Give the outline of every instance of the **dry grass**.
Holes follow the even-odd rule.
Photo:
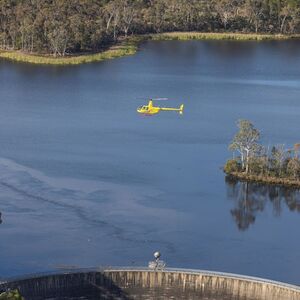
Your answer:
[[[300,180],[293,179],[289,178],[282,178],[267,176],[257,175],[247,174],[243,172],[233,172],[229,174],[227,174],[227,175],[240,180],[245,181],[254,182],[272,185],[280,185],[290,187],[294,187],[299,188],[300,186]]]
[[[285,40],[295,38],[300,38],[300,35],[293,35],[271,34],[264,34],[242,33],[213,33],[191,32],[172,32],[168,33],[165,33],[150,35],[151,39],[156,40],[229,40],[246,41],[255,40],[253,41],[274,40]]]

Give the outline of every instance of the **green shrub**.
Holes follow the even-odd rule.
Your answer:
[[[11,291],[0,293],[0,300],[24,300],[24,299],[20,294],[18,290],[13,290]]]
[[[235,172],[238,172],[242,170],[241,163],[236,159],[230,159],[229,161],[228,159],[224,167],[224,172],[228,174]]]
[[[287,165],[287,174],[291,177],[297,179],[299,178],[300,174],[300,162],[298,158],[291,158]]]
[[[260,156],[262,157],[250,157],[249,160],[249,169],[251,174],[260,175],[264,174],[267,170],[268,166],[268,158],[264,156]]]

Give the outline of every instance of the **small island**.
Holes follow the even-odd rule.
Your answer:
[[[282,144],[276,145],[269,147],[264,146],[259,143],[260,133],[249,120],[239,120],[237,123],[239,129],[228,148],[233,152],[234,157],[226,162],[224,167],[224,171],[228,176],[236,179],[254,182],[259,182],[267,184],[283,185],[293,187],[300,187],[300,161],[299,156],[300,144],[298,143],[294,144],[293,148],[289,149]],[[234,156],[237,152],[238,156]]]

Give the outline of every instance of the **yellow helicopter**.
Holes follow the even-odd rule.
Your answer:
[[[156,99],[149,99],[149,101],[148,105],[145,105],[138,107],[137,112],[144,115],[153,115],[157,114],[161,111],[176,111],[180,113],[178,114],[183,114],[184,107],[183,103],[179,108],[159,107],[153,106],[153,100],[167,100],[167,98],[158,98]]]

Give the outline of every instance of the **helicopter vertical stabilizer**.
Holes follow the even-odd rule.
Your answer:
[[[183,114],[184,106],[184,105],[183,103],[180,107],[180,109],[179,113],[182,114]]]

